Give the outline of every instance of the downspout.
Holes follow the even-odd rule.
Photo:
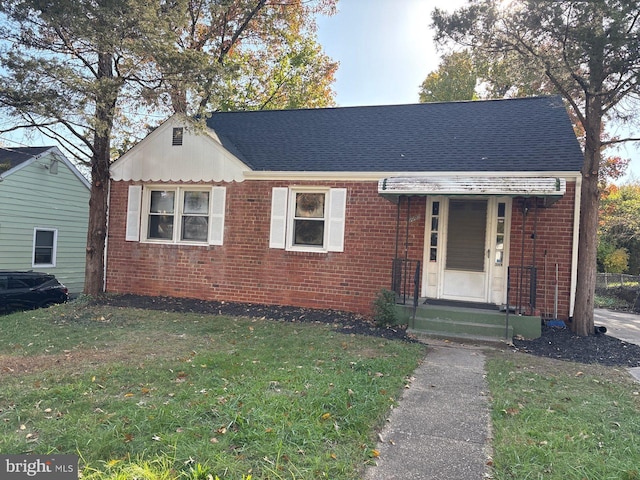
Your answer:
[[[579,234],[580,222],[581,189],[582,177],[579,173],[576,177],[574,216],[573,237],[571,274],[570,287],[569,318],[572,318],[574,313],[577,281],[578,257]]]
[[[407,201],[406,227],[405,236],[405,240],[404,247],[405,251],[404,260],[404,283],[405,281],[403,292],[404,290],[404,295],[403,302],[406,303],[406,298],[408,286],[409,270],[408,249],[408,245],[410,221],[411,200],[411,196],[407,196]]]
[[[109,179],[107,190],[107,197],[106,220],[106,230],[104,250],[103,257],[104,266],[103,271],[103,279],[102,292],[106,293],[107,266],[108,239],[109,235],[110,206],[110,197],[112,181],[113,180]]]
[[[519,274],[518,287],[518,313],[522,316],[522,289],[523,285],[524,263],[525,240],[526,230],[526,219],[528,212],[527,198],[523,198],[522,213],[522,220],[521,243],[520,270]]]
[[[398,197],[396,220],[396,229],[395,248],[395,252],[394,257],[392,261],[392,271],[391,290],[398,294],[396,287],[397,279],[397,264],[398,260],[399,240],[399,232],[400,212],[402,195]]]
[[[536,263],[537,241],[538,209],[538,197],[533,197],[535,203],[533,232],[531,236],[533,241],[532,265],[532,269],[530,275],[529,303],[531,310],[530,314],[535,315],[537,300],[537,268]]]

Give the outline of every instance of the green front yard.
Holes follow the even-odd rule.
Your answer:
[[[423,345],[336,333],[328,325],[172,313],[68,304],[45,310],[25,312],[1,317],[0,453],[79,454],[84,478],[203,478],[240,479],[249,475],[255,479],[306,478],[355,479],[376,455],[376,430],[401,394],[406,380],[426,351]]]
[[[140,310],[72,303],[43,310],[0,316],[0,454],[77,454],[81,458],[82,477],[96,480],[225,479],[357,479],[376,456],[376,432],[397,401],[419,361],[428,351],[424,345],[366,336],[337,333],[329,325]],[[487,373],[493,417],[493,479],[640,479],[640,388],[623,369],[575,364],[493,349],[487,351]]]

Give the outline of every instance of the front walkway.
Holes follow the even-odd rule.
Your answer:
[[[393,410],[386,426],[380,434],[380,441],[377,448],[380,453],[376,466],[368,467],[364,479],[369,480],[482,480],[488,471],[487,463],[490,452],[490,418],[484,367],[485,359],[482,350],[450,342],[428,339],[429,348],[423,363],[415,370],[413,380],[400,401],[398,407]]]

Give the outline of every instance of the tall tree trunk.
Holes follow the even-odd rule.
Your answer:
[[[85,282],[84,293],[93,296],[100,295],[104,290],[104,259],[107,224],[107,214],[108,192],[110,176],[109,170],[110,160],[110,141],[117,95],[117,88],[113,81],[112,56],[107,53],[100,53],[98,61],[98,93],[96,94],[95,131],[93,142],[93,153],[91,161],[91,193],[89,205],[89,219],[87,237]]]
[[[598,174],[601,158],[601,141],[600,137],[602,118],[602,103],[599,95],[586,98],[585,131],[585,159],[582,171],[582,181],[580,211],[580,227],[578,253],[578,263],[575,307],[574,312],[573,330],[577,334],[583,336],[594,334],[594,302],[597,267],[597,239],[599,196]]]

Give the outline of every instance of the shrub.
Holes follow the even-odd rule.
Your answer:
[[[396,324],[398,320],[398,316],[396,308],[396,297],[395,292],[384,289],[381,289],[378,293],[373,303],[374,319],[377,326],[387,326]]]

